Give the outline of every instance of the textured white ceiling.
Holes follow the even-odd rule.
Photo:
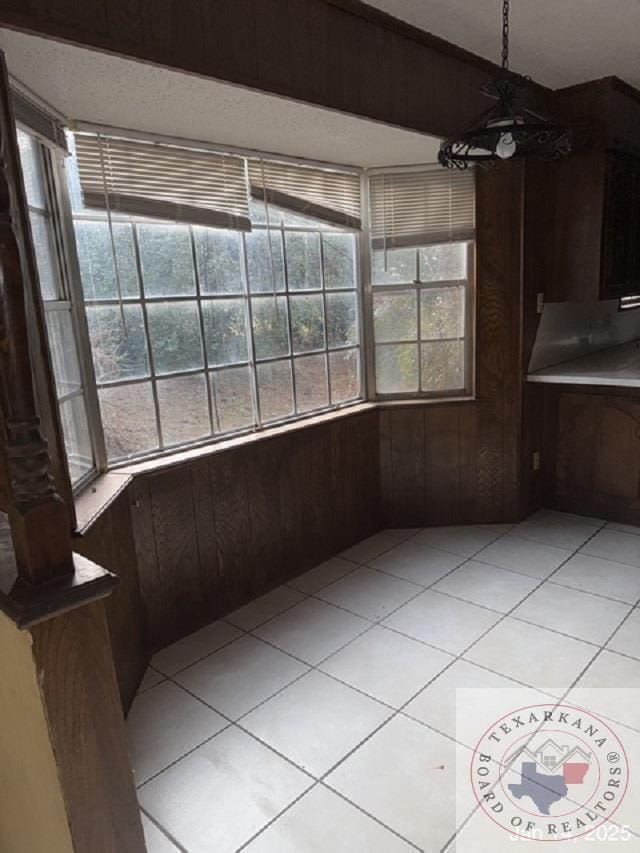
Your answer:
[[[511,0],[510,64],[512,68],[552,88],[558,88],[610,75],[615,75],[640,88],[640,0]],[[467,49],[494,62],[500,62],[501,14],[502,0],[366,0],[369,4]]]
[[[336,163],[364,166],[399,165],[436,161],[438,141],[431,137],[246,89],[0,28],[0,48],[5,51],[10,73],[47,101],[67,118],[131,129]]]

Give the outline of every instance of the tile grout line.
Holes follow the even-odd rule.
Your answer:
[[[159,822],[138,803],[139,810],[161,833],[164,836],[173,844],[180,853],[189,853],[189,850],[177,842],[177,840],[164,829]]]
[[[158,670],[154,670],[165,677],[168,680],[173,682],[178,687],[203,704],[215,711],[217,713],[221,713],[194,694],[173,680],[173,676],[177,675],[187,669],[199,662],[216,653],[237,640],[241,639],[241,636],[252,636],[256,639],[269,645],[280,652],[289,656],[308,667],[307,670],[291,682],[286,685],[247,711],[236,720],[232,720],[224,714],[219,714],[224,719],[229,720],[229,725],[225,726],[222,730],[204,741],[193,749],[181,756],[165,768],[143,783],[140,787],[155,778],[173,765],[210,740],[228,729],[232,726],[236,726],[242,731],[248,734],[260,743],[304,773],[310,778],[314,778],[312,774],[302,768],[286,756],[281,755],[280,753],[268,744],[264,744],[260,739],[256,737],[246,730],[243,726],[239,725],[240,721],[246,716],[266,702],[273,698],[313,670],[319,671],[324,675],[329,677],[341,684],[382,705],[392,711],[392,715],[388,718],[362,741],[360,742],[327,771],[320,777],[316,779],[312,785],[301,794],[298,798],[288,805],[286,809],[281,812],[277,815],[267,824],[246,842],[243,843],[242,847],[237,849],[242,849],[252,841],[256,837],[262,833],[267,827],[272,825],[279,817],[314,787],[318,784],[325,784],[324,779],[366,742],[371,737],[393,719],[397,716],[401,715],[431,729],[439,734],[443,736],[448,736],[433,727],[426,724],[419,720],[416,720],[408,714],[404,712],[404,709],[414,698],[425,690],[441,675],[451,666],[459,660],[461,660],[466,653],[489,632],[512,613],[518,606],[546,582],[549,581],[550,577],[562,567],[571,557],[575,556],[586,543],[584,542],[569,555],[566,560],[561,563],[547,578],[542,579],[531,592],[516,604],[511,610],[506,613],[503,613],[499,611],[494,611],[490,608],[486,607],[484,609],[497,613],[501,618],[493,625],[458,655],[452,656],[453,658],[446,667],[441,670],[428,682],[406,701],[403,705],[398,708],[395,708],[387,703],[355,687],[319,669],[319,667],[329,659],[360,638],[374,627],[378,625],[388,630],[391,630],[398,634],[421,644],[428,648],[432,648],[450,655],[451,653],[413,637],[411,637],[393,629],[385,625],[381,625],[381,623],[399,609],[408,604],[425,591],[429,589],[446,577],[469,562],[474,560],[480,552],[505,536],[511,535],[514,528],[512,527],[501,533],[481,548],[474,554],[462,559],[461,563],[450,570],[427,586],[422,585],[413,581],[391,574],[366,563],[358,563],[347,558],[338,557],[341,559],[345,559],[345,562],[353,562],[354,564],[353,569],[352,569],[339,578],[328,583],[311,593],[307,593],[294,587],[289,587],[304,596],[298,601],[273,616],[254,626],[250,629],[244,629],[230,622],[226,622],[241,632],[241,635],[237,637],[210,653],[197,660],[192,662],[188,665],[170,676],[166,676]],[[253,634],[253,631],[270,621],[277,618],[286,612],[299,604],[301,604],[309,598],[313,599],[337,608],[367,621],[370,622],[369,626],[363,631],[358,634],[338,649],[332,652],[324,658],[323,658],[315,664],[310,665],[307,661],[304,661],[272,644]],[[335,583],[352,574],[359,568],[362,568],[365,567],[378,572],[390,578],[394,578],[397,580],[404,581],[412,584],[418,588],[414,596],[398,605],[396,608],[386,613],[377,620],[372,620],[367,617],[364,617],[346,608],[333,604],[333,602],[328,602],[321,598],[316,594],[318,593]],[[407,542],[411,542],[416,536],[423,532],[423,529],[418,529],[415,533],[408,537],[402,539],[398,538],[391,547],[371,558],[373,560],[390,552],[399,546]],[[374,815],[370,815],[365,810],[360,808],[357,804],[351,803],[351,805],[357,808],[400,838],[407,843],[414,847],[416,846],[411,842],[404,838],[394,830],[387,826]],[[579,675],[572,685],[573,686],[591,664],[598,656],[602,650],[605,650],[605,645],[598,647],[598,651],[594,657],[586,667],[584,671]],[[629,618],[633,612],[633,606],[625,618],[621,623],[620,623],[607,640],[607,643],[615,635],[627,618]],[[499,570],[509,572],[511,570],[488,563],[482,563],[485,565],[489,565]],[[593,531],[592,536],[585,541],[587,542],[594,536],[604,528],[604,524]],[[549,630],[562,636],[567,636],[551,629],[535,625],[535,623],[530,623],[543,630]],[[509,676],[505,676],[501,673],[496,673],[516,684],[520,683]],[[479,666],[479,668],[491,671],[489,667],[484,667],[480,665],[470,662],[472,666]],[[339,792],[335,791],[333,792],[349,803],[351,802]],[[452,598],[458,598],[453,596],[434,589],[435,592],[440,592],[440,594],[447,595]],[[466,745],[459,742],[454,739],[454,742],[468,749]],[[443,551],[448,554],[452,554],[452,552],[445,551],[442,549],[437,548],[433,550]],[[475,602],[466,602],[476,606],[483,607],[483,605],[479,605]],[[520,574],[523,576],[532,577],[519,572],[511,572],[516,574]],[[586,642],[593,646],[597,645],[581,639],[582,642]],[[527,540],[522,537],[516,537],[518,538],[522,538],[523,541],[534,541],[532,540]],[[335,790],[328,785],[324,785],[331,790]],[[604,597],[594,593],[592,594],[598,597]],[[456,554],[455,557],[462,557],[462,555]],[[631,656],[623,655],[634,660]],[[432,548],[433,546],[425,544],[426,546]],[[516,617],[514,617],[520,621],[525,621]],[[629,605],[630,604],[623,602],[617,602]],[[456,599],[463,601],[467,601],[464,599]],[[220,621],[226,621],[225,617]],[[451,841],[447,842],[447,847],[451,842]],[[555,700],[557,697],[550,696]],[[537,580],[541,580],[538,578],[531,578]],[[539,543],[543,545],[548,543]],[[549,546],[553,548],[558,546]],[[569,550],[567,549],[558,549],[561,550]],[[528,685],[522,685],[524,686],[531,687]],[[146,688],[150,690],[154,688]],[[161,823],[157,825],[161,827]],[[482,562],[480,559],[478,562]],[[531,688],[535,690],[536,688]],[[147,692],[146,690],[142,692]]]
[[[640,597],[629,611],[596,652],[574,679],[555,704],[556,708],[563,703],[586,672],[606,648],[606,646],[629,618],[630,618],[636,606],[640,605]],[[454,833],[442,849],[441,853],[445,852],[455,840],[458,836],[460,832],[469,822],[475,813],[481,808],[478,803],[475,808],[468,814],[466,818],[456,829]],[[606,528],[606,523],[596,530],[584,543],[576,549],[566,562],[583,548],[585,544],[595,537],[601,531]],[[556,568],[552,574],[559,570],[565,564],[563,563]],[[532,594],[540,587],[536,587],[531,594]],[[548,577],[543,583],[549,581]],[[616,826],[615,821],[612,821]]]

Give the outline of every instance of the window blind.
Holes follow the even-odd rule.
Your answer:
[[[60,120],[27,96],[17,89],[11,87],[11,99],[15,122],[37,137],[43,144],[55,146],[67,151],[65,128]]]
[[[372,249],[415,248],[427,245],[470,239],[474,236],[475,224],[475,182],[473,170],[453,172],[439,168],[416,171],[377,173],[369,177],[370,197],[370,220]]]
[[[358,174],[302,166],[264,159],[266,160],[249,160],[249,176],[252,196],[273,205],[335,225],[357,230],[361,230],[360,178]]]
[[[92,134],[76,134],[75,139],[79,176],[85,205],[91,208],[106,209],[138,216],[166,219],[213,227],[251,231],[245,161],[240,157],[149,142]]]

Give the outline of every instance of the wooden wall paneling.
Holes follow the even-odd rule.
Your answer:
[[[305,0],[288,0],[289,18],[297,22],[296,32],[290,36],[290,44],[291,78],[289,82],[292,94],[322,105],[330,105],[330,86],[331,64],[329,60],[332,39],[331,16],[332,9],[327,5],[318,3],[311,5]]]
[[[206,460],[199,460],[189,465],[189,472],[191,480],[192,500],[196,538],[197,560],[199,582],[196,589],[206,603],[205,612],[215,614],[220,607],[224,606],[223,591],[220,587],[219,580],[217,545],[215,530],[215,514],[209,465]]]
[[[287,442],[280,437],[272,440],[255,444],[241,457],[244,465],[248,496],[250,496],[251,564],[251,574],[253,582],[252,595],[259,595],[287,579],[290,569],[288,549],[282,533],[279,471],[283,457],[287,451]]]
[[[141,5],[141,0],[119,0],[119,2],[106,5],[106,28],[109,33],[120,33],[123,39],[128,39],[127,43],[135,49],[136,44],[143,43],[146,35],[143,25]]]
[[[218,569],[222,594],[229,607],[238,606],[250,599],[254,588],[251,576],[253,551],[251,543],[250,498],[247,485],[245,468],[242,461],[243,449],[235,449],[227,453],[216,453],[212,455],[209,465],[214,511]]]
[[[523,174],[521,164],[511,163],[489,172],[478,172],[476,184],[477,224],[477,347],[476,366],[478,409],[477,453],[478,459],[478,500],[479,520],[492,521],[517,519],[519,512],[518,475],[520,463],[520,417],[522,372],[521,365],[520,312],[522,292],[523,190]]]
[[[153,600],[149,624],[152,646],[156,646],[158,631],[162,631],[163,638],[178,638],[184,634],[186,628],[192,630],[206,620],[208,603],[202,589],[190,472],[187,465],[166,470],[148,477],[148,487],[157,561],[156,590]]]
[[[393,526],[393,476],[392,461],[391,414],[389,409],[382,409],[379,413],[379,446],[380,468],[380,510],[383,526]]]
[[[556,469],[558,496],[567,491],[577,493],[592,493],[594,488],[595,462],[595,450],[599,445],[601,407],[598,396],[586,395],[561,395],[559,401],[559,424]]]
[[[263,18],[263,0],[252,0],[250,18],[245,25],[253,28],[255,43],[255,58],[257,69],[257,78],[265,83],[268,87],[273,86],[280,90],[288,85],[292,75],[291,48],[291,19],[288,7],[288,0],[271,0],[269,14]]]
[[[388,526],[411,526],[423,523],[427,509],[427,497],[425,455],[425,413],[423,407],[408,407],[390,410],[391,458],[391,467],[393,479],[392,506],[391,517],[387,523]]]
[[[116,499],[74,543],[75,550],[117,575],[120,581],[104,604],[120,693],[124,709],[128,710],[145,671],[149,657],[147,646],[147,629],[140,589],[129,498],[125,490]]]
[[[459,475],[459,523],[473,523],[477,517],[477,448],[476,444],[477,428],[477,406],[473,404],[461,404],[459,408],[459,462],[460,466]]]
[[[562,510],[640,525],[640,399],[632,393],[617,393],[612,389],[599,389],[587,394],[583,389],[565,389],[555,392],[557,420],[548,427],[553,440],[551,458],[556,466],[549,476],[553,478],[549,504]]]
[[[461,489],[460,418],[461,410],[458,405],[435,406],[425,410],[426,428],[425,432],[426,444],[426,502],[428,519],[431,524],[445,524],[459,521],[461,516],[460,505]]]
[[[224,79],[229,74],[229,79],[236,80],[243,76],[247,85],[257,85],[259,80],[257,69],[257,48],[255,34],[253,5],[252,0],[216,0],[216,2],[206,2],[202,4],[202,36],[205,47],[205,64],[211,67],[212,76]]]
[[[12,2],[0,6],[0,24],[106,51],[242,85],[438,135],[452,134],[487,105],[481,89],[497,69],[495,65],[356,0],[180,0],[69,0],[63,3],[35,0],[16,5]],[[532,86],[532,106],[547,110],[551,96],[547,89]],[[379,80],[388,80],[376,98]],[[380,30],[385,32],[383,52],[380,41]],[[406,90],[406,97],[397,97],[400,90]]]
[[[640,506],[640,401],[618,396],[600,398],[602,406],[600,418],[599,440],[594,457],[594,488],[597,493],[618,497],[630,502],[637,510]]]
[[[29,629],[33,639],[33,653],[38,671],[59,776],[64,793],[67,812],[75,850],[108,853],[140,853],[145,849],[126,739],[126,731],[121,709],[102,602],[97,602],[53,618]]]
[[[290,441],[279,471],[281,519],[284,538],[287,544],[287,557],[298,572],[315,565],[332,553],[335,518],[331,498],[331,451],[329,426],[323,426],[301,431]]]
[[[377,411],[362,414],[352,418],[342,419],[333,424],[331,442],[333,463],[332,470],[331,502],[333,506],[335,518],[334,554],[377,532],[381,525],[380,500],[380,435]]]

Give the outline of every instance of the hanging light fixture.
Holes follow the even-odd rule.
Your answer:
[[[522,104],[522,92],[530,84],[529,80],[509,70],[509,0],[503,0],[502,53],[502,66],[500,71],[484,92],[496,98],[497,103],[462,130],[460,134],[441,143],[438,157],[440,164],[446,167],[464,169],[475,163],[490,166],[503,159],[531,156],[547,160],[559,159],[569,154],[572,147],[572,137],[569,129],[533,112]]]

